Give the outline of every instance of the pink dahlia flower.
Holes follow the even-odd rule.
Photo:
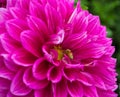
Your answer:
[[[100,24],[99,17],[91,14],[87,11],[81,9],[79,1],[76,8],[74,8],[74,0],[8,0],[6,8],[0,8],[0,97],[117,97],[114,91],[117,87],[116,82],[116,73],[115,69],[116,59],[111,57],[114,51],[114,47],[112,45],[112,40],[106,37],[107,32],[105,27]]]

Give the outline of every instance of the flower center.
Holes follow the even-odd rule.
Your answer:
[[[62,60],[62,58],[66,55],[71,59],[73,59],[73,54],[70,49],[63,50],[61,46],[54,46],[54,49],[57,51],[58,55],[57,60]]]

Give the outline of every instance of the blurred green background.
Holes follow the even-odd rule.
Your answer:
[[[115,46],[116,50],[113,56],[113,57],[117,58],[117,64],[116,68],[118,75],[117,79],[118,78],[117,82],[119,85],[120,87],[120,0],[81,0],[81,5],[83,9],[88,10],[90,10],[88,11],[95,15],[99,15],[101,20],[102,25],[106,25],[107,27],[108,37],[112,37],[113,41],[113,45]],[[118,89],[115,91],[118,93],[120,93],[120,90]],[[76,2],[79,0],[75,0]]]

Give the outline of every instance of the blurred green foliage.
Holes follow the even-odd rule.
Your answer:
[[[102,25],[108,26],[107,27],[108,37],[111,37],[113,40],[113,45],[115,46],[116,50],[113,56],[113,57],[117,58],[117,64],[116,69],[118,73],[118,84],[120,84],[120,0],[81,0],[81,4],[82,8],[86,10],[86,9],[88,10],[95,15],[99,15]],[[79,0],[75,0],[76,2]],[[118,89],[116,92],[118,93]]]

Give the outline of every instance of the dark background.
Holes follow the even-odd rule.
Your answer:
[[[81,0],[81,5],[83,9],[88,10],[90,10],[88,11],[95,15],[99,15],[102,25],[105,25],[107,27],[108,37],[112,37],[113,41],[113,46],[115,46],[116,50],[113,56],[113,57],[117,58],[117,62],[116,69],[118,74],[117,79],[118,79],[117,82],[120,87],[120,0]],[[120,93],[120,88],[119,88],[115,91],[118,93]],[[75,0],[76,2],[79,0]]]

